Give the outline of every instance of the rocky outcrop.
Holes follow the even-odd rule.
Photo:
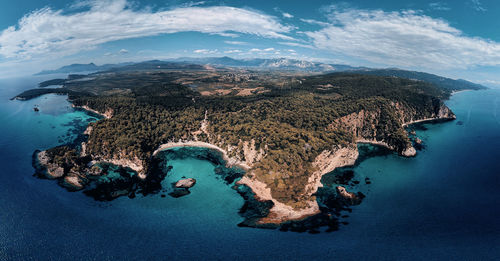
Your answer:
[[[430,121],[438,121],[455,120],[456,116],[446,105],[442,104],[441,104],[433,114],[431,117],[429,117],[421,119],[416,119],[412,118],[408,121],[404,122],[402,125],[403,127],[416,123]]]
[[[119,166],[126,168],[129,168],[137,172],[139,178],[144,179],[146,178],[146,171],[144,167],[144,162],[138,158],[136,157],[132,159],[128,159],[130,158],[124,156],[121,158],[106,158],[92,155],[93,160],[94,159],[91,163],[93,165],[97,163],[107,163]]]
[[[408,147],[400,154],[403,156],[408,157],[412,157],[416,156],[416,149],[412,146]]]
[[[63,180],[62,184],[67,188],[74,191],[83,189],[85,185],[79,176],[75,175],[67,175]]]
[[[90,106],[84,105],[79,107],[85,110],[89,111],[93,113],[101,116],[108,119],[112,117],[114,112],[111,108],[106,109],[106,111],[104,112],[100,112],[89,107]],[[73,105],[72,105],[74,107],[78,107]]]
[[[336,189],[337,193],[345,200],[351,205],[355,205],[360,203],[361,199],[358,195],[352,192],[348,192],[345,187],[341,186],[337,186]]]
[[[401,123],[399,127],[393,130],[389,130],[389,133],[384,133],[385,130],[378,128],[382,110],[368,111],[362,110],[358,112],[349,114],[334,121],[329,127],[333,129],[338,128],[352,134],[353,138],[356,143],[368,143],[383,146],[397,152],[402,156],[408,157],[412,157],[416,155],[416,150],[411,143],[407,132],[403,129],[407,125],[420,122],[442,120],[452,120],[457,118],[453,113],[445,104],[440,104],[434,111],[430,117],[419,119],[414,119],[419,115],[414,108],[408,108],[398,103],[392,103],[391,105],[398,116]],[[394,139],[391,132],[400,133],[399,139]],[[405,119],[411,119],[406,122]]]
[[[46,151],[41,151],[39,152],[35,152],[36,157],[35,158],[34,166],[38,174],[41,174],[50,179],[56,179],[62,177],[64,174],[64,168],[56,164],[50,163],[50,158],[47,153]]]
[[[174,186],[174,187],[179,188],[189,188],[193,187],[196,183],[196,179],[192,178],[188,178],[186,179],[182,179],[176,182]]]
[[[309,177],[308,182],[305,187],[303,198],[305,199],[305,207],[297,209],[287,205],[277,200],[272,197],[271,189],[264,183],[260,181],[253,175],[249,173],[236,183],[240,185],[245,185],[253,191],[257,200],[262,202],[271,201],[273,204],[267,216],[256,221],[257,225],[272,224],[279,224],[287,221],[300,220],[321,213],[314,193],[322,186],[321,177],[339,167],[353,165],[359,154],[356,146],[344,148],[334,148],[322,152],[315,160],[313,165],[317,170]]]

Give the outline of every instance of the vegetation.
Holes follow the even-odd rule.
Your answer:
[[[203,96],[188,85],[179,84],[179,80],[200,83],[192,78],[218,81],[220,75],[212,71],[186,73],[141,71],[137,72],[121,72],[91,75],[93,79],[86,81],[76,81],[66,84],[65,89],[76,106],[86,106],[101,112],[112,111],[113,117],[92,123],[92,131],[86,145],[86,153],[94,158],[112,158],[139,159],[149,170],[153,151],[161,144],[181,140],[200,140],[214,144],[229,151],[230,156],[245,160],[244,146],[254,140],[256,150],[262,150],[265,156],[253,165],[252,173],[255,177],[269,186],[274,198],[296,208],[304,207],[305,186],[309,177],[315,170],[312,163],[322,151],[353,145],[357,135],[385,142],[400,152],[409,146],[408,136],[402,127],[403,122],[413,119],[434,117],[442,104],[441,99],[448,97],[449,91],[440,89],[431,84],[419,81],[398,78],[339,73],[304,77],[295,75],[273,77],[268,75],[265,82],[260,84],[267,92],[238,97],[234,92],[221,96]],[[349,131],[334,122],[343,117],[361,111],[374,115],[358,133]],[[209,125],[205,132],[199,131],[206,114]],[[214,91],[221,87],[213,86]]]

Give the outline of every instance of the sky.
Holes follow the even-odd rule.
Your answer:
[[[46,69],[53,69],[72,63],[94,63],[99,64],[187,57],[277,58],[281,57],[322,62],[382,68],[392,67],[429,72],[453,78],[460,78],[491,86],[500,86],[500,0],[413,1],[405,0],[390,0],[324,1],[315,0],[299,1],[254,0],[250,1],[228,0],[224,1],[108,0],[86,0],[78,1],[56,0],[0,0],[0,78],[31,74]]]

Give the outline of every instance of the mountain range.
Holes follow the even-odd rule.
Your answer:
[[[93,63],[85,64],[75,64],[64,66],[55,70],[45,70],[36,75],[63,73],[94,72],[101,71],[109,71],[113,72],[120,71],[148,70],[161,69],[189,69],[194,70],[205,69],[207,65],[214,67],[235,67],[259,70],[271,70],[294,71],[323,73],[346,72],[368,75],[388,76],[404,78],[429,82],[443,88],[451,90],[474,89],[484,89],[484,86],[461,79],[457,80],[423,72],[404,70],[395,68],[383,69],[378,69],[363,67],[356,67],[340,64],[331,64],[301,60],[284,58],[280,58],[264,59],[260,58],[244,59],[236,59],[226,56],[222,57],[212,57],[198,58],[184,57],[162,61],[158,60],[154,60],[136,63],[130,62],[126,63],[97,65]]]

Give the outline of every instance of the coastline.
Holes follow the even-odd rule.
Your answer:
[[[171,142],[160,145],[153,153],[153,157],[157,155],[159,152],[170,149],[184,147],[198,147],[212,149],[222,153],[224,162],[226,161],[227,166],[236,166],[248,171],[251,167],[245,163],[233,158],[229,157],[225,150],[217,146],[210,143],[198,141],[180,141],[178,142]]]
[[[96,110],[92,109],[86,105],[81,106],[77,106],[72,103],[71,104],[71,105],[73,108],[82,109],[93,113],[101,116],[107,119],[111,118],[113,114],[113,112],[111,109],[105,110],[107,111],[103,113]]]
[[[248,186],[255,195],[255,199],[259,201],[272,201],[273,205],[269,210],[269,215],[260,219],[256,223],[257,225],[270,224],[280,224],[284,222],[302,220],[308,217],[321,213],[318,203],[314,194],[322,185],[321,180],[322,176],[333,171],[337,168],[354,165],[359,156],[359,152],[356,144],[361,143],[371,144],[385,147],[391,150],[395,149],[386,143],[381,141],[360,138],[355,140],[355,144],[351,147],[338,148],[321,152],[312,164],[319,169],[310,175],[305,187],[304,196],[309,199],[305,203],[307,207],[296,209],[284,203],[280,202],[272,197],[271,189],[264,183],[253,177],[251,170],[252,159],[249,164],[228,156],[228,152],[222,148],[210,143],[198,141],[186,141],[170,142],[159,145],[152,155],[153,158],[160,152],[165,150],[182,147],[197,147],[215,150],[221,153],[227,166],[237,166],[248,172],[235,184]],[[129,168],[137,172],[139,177],[144,180],[146,176],[142,162],[139,159],[131,160],[120,158],[113,159],[95,159],[93,163],[104,162]],[[448,110],[441,114],[441,109],[437,117],[421,119],[401,124],[404,127],[408,125],[420,122],[455,119],[457,117],[449,117]],[[101,116],[107,119],[111,118],[113,114],[112,110],[108,109],[104,113],[94,110],[87,106],[76,106],[72,104],[73,107],[82,109]],[[90,133],[92,129],[90,124],[85,132]],[[403,153],[403,156],[415,156],[416,150],[414,153],[410,155]],[[83,149],[86,145],[82,144]],[[409,148],[415,150],[412,146]]]
[[[463,92],[470,91],[474,91],[471,89],[464,89],[466,90],[452,91],[450,95],[450,96]]]

